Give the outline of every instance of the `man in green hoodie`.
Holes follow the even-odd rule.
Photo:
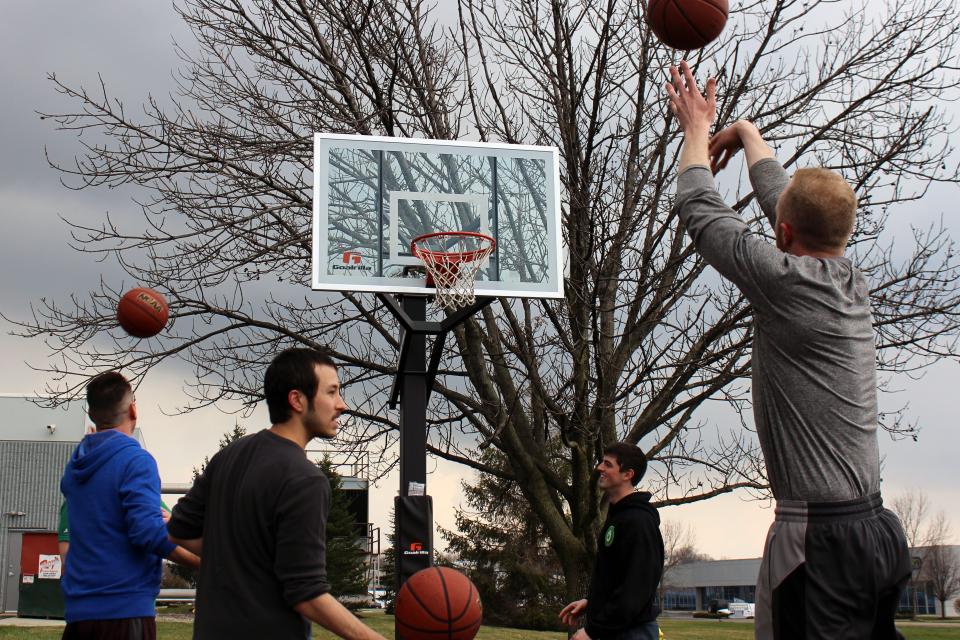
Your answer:
[[[560,613],[561,619],[570,626],[575,625],[582,614],[586,612],[586,626],[577,631],[571,640],[658,640],[659,630],[656,620],[659,610],[655,603],[657,588],[663,571],[664,549],[657,510],[650,505],[651,493],[637,491],[636,486],[645,474],[647,463],[643,450],[632,444],[621,442],[606,447],[601,461],[596,469],[599,474],[598,487],[603,490],[609,506],[606,520],[602,528],[588,598],[569,603]]]

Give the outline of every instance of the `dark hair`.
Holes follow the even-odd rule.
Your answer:
[[[264,378],[264,393],[271,422],[275,424],[284,422],[291,417],[291,407],[288,400],[289,391],[296,390],[301,392],[312,402],[319,384],[314,368],[315,365],[331,367],[337,369],[335,362],[328,356],[315,349],[303,348],[290,348],[278,354],[267,368]]]
[[[129,406],[128,397],[132,399],[132,387],[123,375],[115,371],[110,371],[98,375],[91,379],[86,388],[86,397],[89,417],[99,430],[116,427],[123,421],[123,416]]]
[[[635,445],[625,442],[619,442],[608,446],[603,449],[603,454],[613,456],[616,460],[620,468],[621,473],[631,470],[635,471],[631,482],[632,486],[636,486],[644,475],[647,467],[647,460],[643,451]]]

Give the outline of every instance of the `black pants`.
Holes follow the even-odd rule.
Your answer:
[[[882,508],[881,497],[877,494],[863,499],[832,503],[810,503],[795,501],[778,501],[775,521],[768,534],[757,588],[756,635],[757,640],[827,639],[832,640],[894,640],[902,637],[895,628],[894,618],[902,590],[910,577],[912,567],[902,525],[893,513]]]
[[[155,617],[144,617],[107,620],[92,620],[67,623],[61,640],[156,640],[157,636]]]
[[[634,627],[615,636],[614,640],[659,640],[659,626],[654,620],[653,622],[642,623]]]

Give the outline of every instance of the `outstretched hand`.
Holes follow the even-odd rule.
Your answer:
[[[682,130],[688,135],[692,133],[708,133],[716,117],[716,82],[715,78],[709,78],[706,83],[705,94],[701,94],[689,66],[686,61],[681,61],[679,68],[671,66],[670,70],[672,82],[666,83],[666,91],[668,95],[670,109],[675,115]]]
[[[559,615],[562,621],[569,626],[575,626],[578,617],[585,611],[587,604],[587,599],[582,599],[570,603],[562,609]]]
[[[726,167],[729,162],[744,146],[737,123],[734,123],[712,136],[709,142],[708,152],[710,159],[710,167],[713,174],[715,174]]]

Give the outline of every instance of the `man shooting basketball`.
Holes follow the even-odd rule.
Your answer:
[[[893,616],[911,569],[904,533],[897,517],[881,507],[874,335],[867,282],[844,253],[855,223],[856,201],[852,188],[838,175],[825,169],[800,169],[790,179],[752,123],[739,121],[710,138],[709,132],[716,115],[716,80],[708,79],[705,96],[700,93],[688,65],[683,61],[666,87],[670,107],[684,133],[675,208],[703,259],[737,286],[751,304],[754,318],[753,383],[754,416],[772,493],[777,501],[775,521],[768,534],[757,589],[756,638],[897,638]],[[711,173],[721,170],[738,150],[744,149],[751,179],[760,206],[775,231],[775,245],[755,235],[715,190]]]

